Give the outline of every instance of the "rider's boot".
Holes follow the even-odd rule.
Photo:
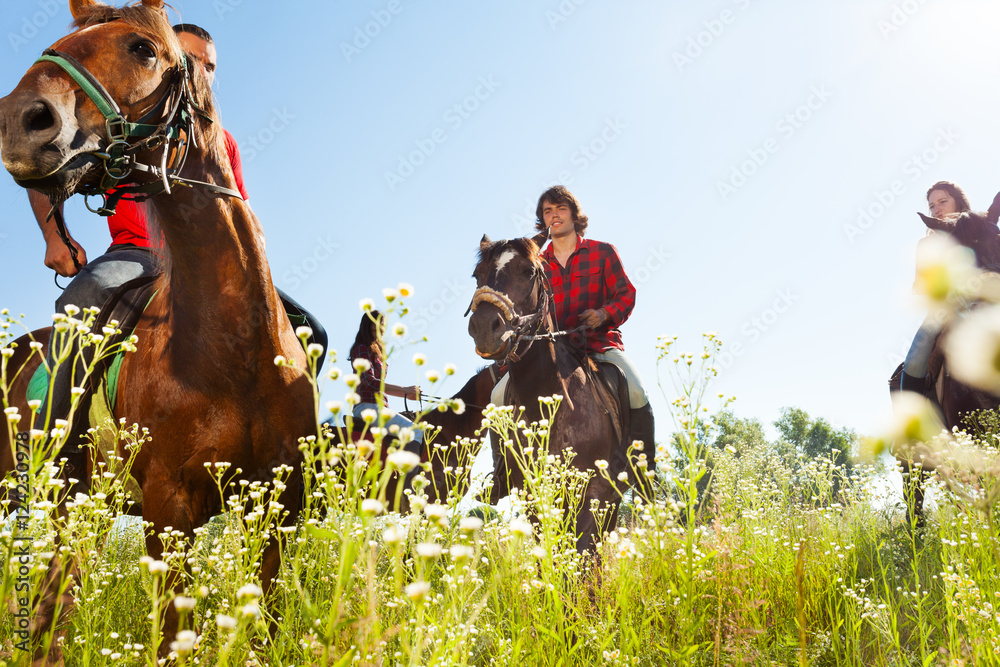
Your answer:
[[[652,500],[654,492],[654,485],[655,475],[651,478],[647,476],[648,472],[655,472],[656,468],[655,458],[656,446],[654,435],[654,418],[651,405],[648,401],[645,406],[630,410],[630,422],[629,447],[633,441],[640,440],[644,443],[641,451],[631,451],[631,464],[634,468],[637,479],[637,491],[648,501]],[[639,466],[638,462],[641,458],[638,454],[645,454],[646,467]]]
[[[904,370],[901,375],[900,386],[901,390],[914,392],[923,395],[927,392],[927,385],[926,376],[920,377],[916,377],[909,374]]]

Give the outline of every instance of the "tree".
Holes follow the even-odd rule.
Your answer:
[[[851,454],[857,442],[857,436],[854,431],[846,428],[836,430],[823,418],[812,420],[803,409],[786,407],[781,410],[782,417],[774,423],[782,438],[806,459],[814,459],[828,456],[836,464],[850,471],[851,467]]]

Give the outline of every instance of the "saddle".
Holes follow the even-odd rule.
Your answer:
[[[111,296],[101,309],[91,329],[99,332],[113,320],[118,322],[117,328],[120,332],[108,337],[109,346],[118,345],[132,335],[140,317],[155,293],[153,287],[158,274],[134,279],[122,284]],[[94,393],[101,389],[101,398],[112,412],[116,403],[118,378],[125,352],[120,350],[117,354],[106,356],[99,360],[81,399],[81,408],[92,404]],[[49,382],[48,371],[44,364],[37,369],[28,386],[28,398],[45,400]],[[84,348],[81,353],[85,362],[89,365],[92,361],[93,348]],[[88,412],[82,409],[77,411],[78,420]],[[73,424],[75,433],[77,424]]]

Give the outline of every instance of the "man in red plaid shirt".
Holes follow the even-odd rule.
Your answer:
[[[636,290],[627,276],[614,245],[583,238],[589,223],[574,195],[563,186],[554,186],[540,196],[536,211],[538,231],[547,231],[550,241],[541,254],[553,291],[557,323],[561,330],[571,330],[585,325],[587,331],[571,336],[580,345],[586,344],[589,356],[597,360],[611,363],[621,369],[628,383],[631,421],[630,439],[643,441],[650,471],[654,466],[655,445],[653,412],[637,369],[625,353],[619,326],[627,320],[635,305]],[[502,404],[506,383],[505,379],[499,383],[493,395],[494,403]]]

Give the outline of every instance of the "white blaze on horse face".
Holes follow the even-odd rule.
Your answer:
[[[501,255],[497,261],[495,272],[498,277],[501,271],[510,260],[514,258],[518,254],[513,250],[507,250]]]

